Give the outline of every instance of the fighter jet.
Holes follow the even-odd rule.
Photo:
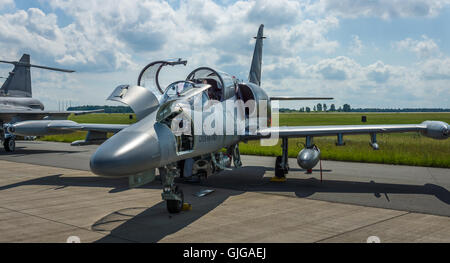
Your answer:
[[[155,180],[158,169],[163,188],[162,198],[167,202],[167,208],[170,213],[180,213],[184,203],[183,191],[175,184],[175,178],[180,177],[188,178],[195,175],[209,176],[228,169],[238,168],[242,166],[239,150],[239,143],[254,140],[261,140],[265,141],[269,138],[280,138],[282,142],[282,155],[275,159],[275,177],[283,179],[289,171],[288,158],[288,138],[302,137],[306,139],[305,148],[298,154],[298,165],[308,171],[317,165],[321,156],[320,150],[314,143],[314,138],[320,136],[337,136],[339,145],[343,145],[343,135],[370,134],[370,144],[375,150],[379,149],[376,134],[384,133],[420,132],[425,136],[437,139],[447,139],[449,135],[449,127],[447,123],[436,121],[428,121],[421,124],[399,125],[352,125],[279,127],[273,126],[271,102],[278,100],[294,100],[327,99],[331,98],[271,97],[261,88],[261,76],[264,26],[260,25],[248,81],[241,81],[229,74],[206,67],[197,68],[183,80],[176,81],[163,90],[159,82],[159,73],[166,66],[186,65],[187,61],[179,60],[154,62],[145,67],[139,76],[137,85],[124,85],[117,87],[108,99],[130,105],[137,115],[139,122],[129,126],[82,124],[71,122],[47,121],[16,123],[8,131],[18,134],[25,135],[38,132],[43,133],[65,129],[90,131],[85,141],[73,143],[77,145],[104,141],[91,157],[90,164],[92,172],[100,176],[114,178],[127,176],[131,187],[139,186]],[[106,132],[116,133],[112,138],[106,139]]]
[[[73,70],[69,70],[35,65],[30,64],[30,55],[24,54],[20,60],[21,61],[6,61],[0,60],[0,63],[6,63],[14,65],[13,71],[9,73],[9,77],[5,81],[0,89],[0,139],[3,143],[5,150],[12,153],[15,149],[15,136],[7,132],[6,128],[14,123],[26,120],[50,119],[57,120],[65,119],[71,114],[79,114],[92,113],[79,111],[73,112],[66,111],[60,112],[44,111],[44,106],[39,100],[32,98],[32,92],[30,67],[69,73],[75,72]]]

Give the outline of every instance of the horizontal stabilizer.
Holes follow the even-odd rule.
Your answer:
[[[70,73],[74,73],[76,71],[72,70],[71,70],[56,68],[43,66],[35,65],[30,64],[29,66],[31,67],[43,69],[55,71]]]
[[[14,65],[14,69],[9,76],[0,89],[0,96],[19,97],[32,97],[31,77],[30,70],[31,67],[49,70],[69,73],[76,72],[71,70],[42,66],[30,64],[30,55],[24,54],[19,61],[10,61],[0,60],[0,63],[6,63]]]
[[[102,109],[97,109],[99,110],[95,110],[79,111],[67,111],[67,113],[73,113],[73,114],[78,116],[79,115],[84,115],[96,113],[102,113],[106,110]]]

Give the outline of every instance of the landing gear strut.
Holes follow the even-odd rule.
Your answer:
[[[275,174],[276,178],[283,179],[285,179],[289,171],[289,167],[288,158],[289,158],[288,153],[288,138],[283,138],[282,147],[282,156],[280,156],[276,158],[275,169]]]
[[[167,204],[167,209],[169,213],[174,214],[179,213],[182,211],[184,203],[184,195],[181,189],[177,186],[175,186],[174,180],[178,173],[177,166],[167,166],[169,167],[160,168],[160,173],[163,186],[163,191],[162,196],[163,200],[165,200]]]

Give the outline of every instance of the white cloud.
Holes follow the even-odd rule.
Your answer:
[[[339,105],[348,103],[356,107],[385,107],[389,108],[406,107],[448,107],[450,88],[447,83],[450,78],[450,58],[432,59],[425,62],[417,63],[408,67],[390,65],[380,61],[364,66],[352,59],[344,56],[340,56],[335,58],[323,59],[316,63],[308,64],[298,58],[267,65],[263,74],[263,86],[272,95],[290,95],[295,94],[303,96],[332,96],[337,99],[332,103]],[[281,74],[281,78],[272,78],[273,73]]]
[[[0,0],[0,10],[7,7],[11,7],[14,6],[14,0]]]
[[[333,53],[339,45],[338,41],[330,40],[325,36],[329,31],[338,27],[340,22],[334,17],[328,17],[316,20],[306,19],[298,23],[288,27],[288,26],[277,29],[269,28],[267,30],[267,34],[271,40],[266,42],[266,51],[270,54],[279,56],[280,55],[286,55],[295,56],[302,52],[309,51],[318,52],[328,54]]]
[[[198,0],[181,1],[177,10],[164,1],[136,0],[123,1],[115,0],[98,0],[86,1],[64,0],[50,0],[50,5],[55,9],[60,9],[75,19],[73,24],[67,27],[69,43],[85,43],[79,48],[69,46],[68,50],[74,50],[59,57],[57,61],[63,63],[80,63],[84,66],[94,63],[91,59],[96,54],[103,54],[112,62],[118,59],[111,54],[119,54],[119,58],[131,58],[152,54],[161,58],[195,54],[198,58],[208,53],[232,53],[236,56],[247,56],[254,46],[250,36],[255,36],[258,25],[264,23],[266,26],[266,33],[272,41],[266,45],[265,54],[293,54],[303,51],[311,51],[332,53],[338,45],[337,41],[328,40],[325,35],[340,24],[336,18],[331,17],[304,20],[301,16],[303,3],[289,0],[277,1],[261,0],[244,2],[240,1],[227,5],[220,5],[211,0],[203,1]],[[112,70],[132,62],[125,59],[121,64],[115,64],[105,70]],[[93,48],[92,45],[100,45]]]
[[[317,74],[321,75],[322,78],[326,80],[330,80],[343,81],[348,79],[355,78],[359,74],[361,66],[354,60],[344,56],[340,56],[335,58],[329,59],[325,59],[320,61],[315,65],[310,68]]]
[[[9,14],[0,15],[0,52],[12,59],[19,57],[21,52],[30,52],[34,61],[52,66],[54,62],[83,72],[62,77],[58,74],[47,76],[45,72],[35,73],[33,82],[37,95],[52,103],[62,97],[70,97],[74,101],[101,104],[114,86],[127,83],[135,83],[140,67],[153,60],[177,57],[189,59],[187,70],[200,66],[209,66],[230,72],[242,78],[247,76],[254,44],[253,38],[260,24],[265,24],[265,34],[268,38],[264,47],[263,86],[273,95],[281,94],[290,95],[333,96],[337,98],[336,104],[348,103],[358,106],[382,106],[397,105],[409,107],[413,105],[426,106],[438,99],[442,105],[448,102],[441,98],[448,97],[449,89],[446,82],[450,77],[450,60],[438,57],[441,53],[435,41],[426,37],[419,40],[405,39],[393,45],[417,54],[422,62],[406,67],[402,67],[378,61],[363,65],[357,60],[335,53],[339,50],[349,51],[349,56],[369,53],[358,35],[346,36],[352,38],[349,47],[340,48],[343,44],[330,37],[332,31],[340,27],[340,17],[378,17],[385,18],[419,16],[425,17],[436,16],[447,1],[426,2],[422,1],[399,2],[377,1],[321,1],[317,2],[285,0],[281,1],[260,0],[256,1],[230,1],[228,5],[209,0],[180,1],[176,9],[167,2],[156,0],[92,0],[88,1],[62,0],[48,0],[55,14],[37,9],[19,10]],[[71,19],[63,26],[59,24],[57,14],[61,12]],[[421,9],[422,3],[427,7]]]
[[[256,0],[253,4],[249,12],[247,17],[250,22],[260,23],[260,21],[271,21],[267,25],[271,27],[276,27],[281,25],[292,24],[292,22],[296,22],[300,18],[302,17],[302,3],[298,1],[282,0],[278,1]]]
[[[55,14],[46,14],[39,9],[31,8],[26,11],[20,10],[12,14],[5,14],[0,16],[0,29],[2,33],[0,39],[4,45],[7,45],[9,49],[15,50],[16,56],[21,52],[28,52],[34,54],[41,58],[44,62],[51,63],[55,61],[71,66],[84,67],[85,70],[109,70],[118,69],[122,64],[131,65],[132,61],[123,61],[128,56],[119,48],[124,47],[120,42],[104,33],[98,32],[91,34],[89,30],[79,31],[79,25],[71,24],[65,27],[59,27],[57,23],[57,18]]]
[[[394,45],[397,49],[401,51],[406,50],[412,52],[414,52],[418,57],[422,59],[431,57],[440,54],[440,50],[437,44],[433,40],[429,38],[425,35],[423,35],[421,40],[414,40],[410,38],[405,39],[397,42]]]
[[[253,38],[260,24],[266,24],[266,34],[271,40],[265,43],[264,56],[268,61],[281,55],[296,56],[301,52],[309,51],[331,54],[339,45],[336,41],[327,39],[326,34],[339,25],[339,21],[333,17],[303,19],[301,10],[304,4],[289,0],[275,2],[267,0],[233,2],[226,5],[221,5],[211,0],[181,1],[176,9],[166,2],[157,0],[94,0],[86,1],[64,0],[48,0],[53,12],[46,13],[39,9],[17,10],[12,13],[0,15],[0,30],[5,33],[0,36],[0,51],[8,51],[12,58],[20,56],[22,52],[29,52],[35,62],[51,65],[57,64],[82,72],[121,72],[130,70],[139,71],[137,65],[142,66],[150,60],[178,57],[188,58],[190,65],[209,66],[231,71],[244,79],[247,75],[254,44]],[[61,12],[70,18],[68,24],[60,25],[56,14]],[[82,84],[81,74],[77,73],[75,77]],[[105,95],[92,94],[102,101]]]
[[[331,13],[339,16],[348,18],[367,17],[376,17],[384,19],[389,19],[401,17],[433,17],[439,14],[440,11],[446,6],[450,4],[450,0],[436,0],[432,1],[426,0],[370,0],[372,1],[364,0],[341,0],[337,1],[333,0],[321,0],[313,7],[316,11],[324,13]]]
[[[442,80],[447,82],[447,84],[449,79],[450,81],[450,58],[446,57],[447,58],[433,58],[420,63],[419,63],[421,70],[422,74],[421,75],[427,80]]]
[[[359,37],[360,36],[354,35],[352,35],[352,40],[349,47],[350,53],[356,55],[361,55],[364,47],[362,42]]]

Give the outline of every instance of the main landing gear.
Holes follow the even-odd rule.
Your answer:
[[[3,144],[5,151],[9,152],[13,152],[15,151],[16,145],[15,141],[16,137],[13,135],[6,132],[7,125],[3,125],[3,123],[0,123],[0,139]]]
[[[282,156],[280,156],[276,158],[275,169],[275,177],[271,180],[274,181],[284,181],[286,180],[286,176],[289,172],[289,166],[288,159],[289,161],[288,150],[288,138],[283,138],[282,147]]]
[[[7,138],[6,137],[3,143],[4,149],[8,152],[14,152],[16,147],[15,139],[12,135],[11,137]]]

